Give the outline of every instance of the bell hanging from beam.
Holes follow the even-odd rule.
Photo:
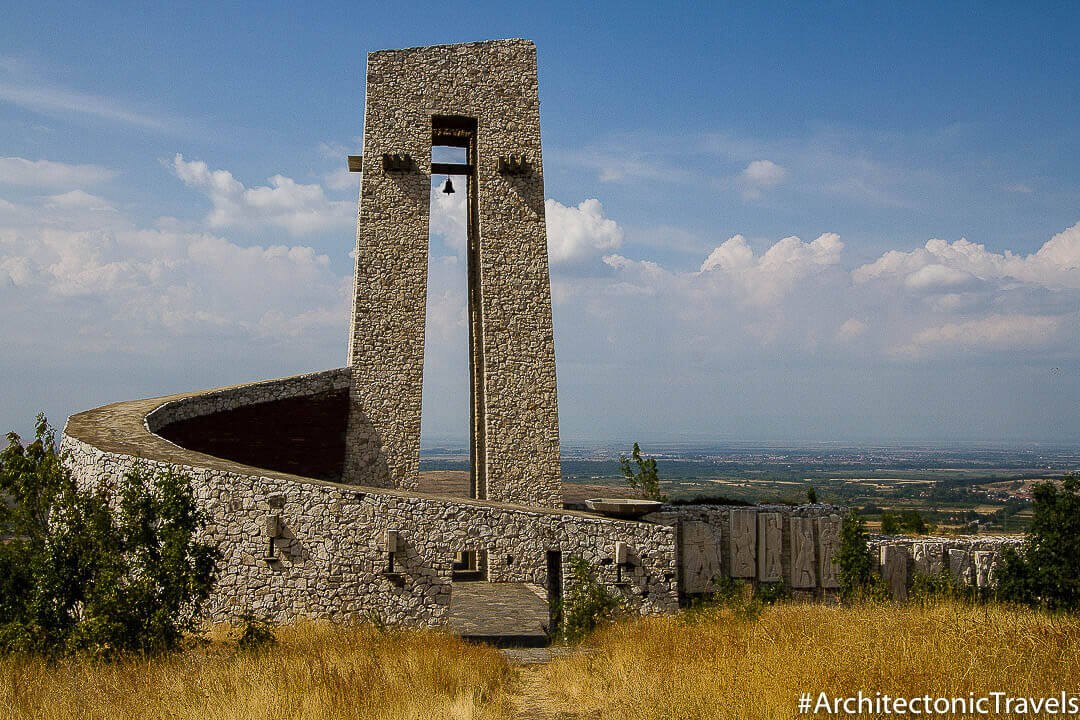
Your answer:
[[[448,176],[445,184],[442,190],[443,194],[453,194],[455,191],[451,181],[451,178]]]

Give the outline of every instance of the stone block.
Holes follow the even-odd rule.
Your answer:
[[[977,587],[989,587],[996,583],[995,570],[996,572],[998,561],[998,552],[991,550],[978,550],[973,553],[974,557],[974,574]]]
[[[842,520],[839,516],[829,516],[817,519],[819,546],[819,575],[821,586],[825,589],[839,589],[839,568],[837,564],[836,557],[840,547]]]
[[[815,550],[813,526],[815,521],[811,518],[792,516],[790,520],[791,559],[790,564],[790,584],[793,589],[812,589],[816,587],[815,557]]]
[[[950,548],[948,554],[949,573],[954,583],[970,585],[974,583],[974,569],[970,552],[964,549]]]
[[[729,522],[730,570],[730,578],[754,578],[756,569],[756,521],[757,511],[750,509],[740,509],[731,509]]]
[[[692,594],[708,592],[711,588],[713,579],[722,575],[720,537],[708,523],[693,521],[684,521],[681,526],[680,559],[683,569],[683,592]]]
[[[781,513],[758,513],[757,523],[758,537],[757,541],[758,563],[758,580],[765,582],[776,582],[783,579],[782,558],[783,552],[782,517]]]
[[[913,565],[913,570],[918,573],[930,576],[935,576],[941,573],[945,567],[944,557],[945,545],[939,542],[919,542],[912,545]]]
[[[893,599],[898,601],[907,600],[908,569],[909,552],[907,547],[902,545],[884,545],[882,549],[882,560],[883,578],[892,595]]]

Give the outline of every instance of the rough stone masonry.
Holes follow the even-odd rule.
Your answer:
[[[545,217],[535,45],[523,39],[381,51],[369,53],[353,314],[348,355],[353,374],[344,481],[369,486],[415,488],[418,479],[432,156],[432,145],[458,146],[466,151],[470,359],[473,496],[480,499],[554,507],[561,507],[558,418]]]

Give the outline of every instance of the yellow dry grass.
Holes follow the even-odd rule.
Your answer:
[[[237,653],[220,641],[169,657],[104,664],[74,659],[51,664],[32,658],[0,658],[0,720],[35,718],[63,720],[95,718],[205,720],[225,719],[390,718],[633,718],[637,719],[796,718],[798,696],[805,692],[841,696],[881,693],[896,697],[983,695],[993,691],[1028,697],[1054,696],[1080,688],[1080,619],[1001,608],[944,604],[926,607],[886,605],[843,608],[814,605],[790,605],[767,608],[758,619],[745,619],[724,608],[633,620],[614,625],[593,636],[582,653],[562,655],[546,665],[521,668],[507,664],[494,649],[466,644],[436,632],[396,631],[382,633],[370,627],[302,623],[280,630],[280,645],[260,654]]]
[[[912,604],[842,608],[819,605],[790,605],[768,608],[757,620],[740,620],[729,610],[716,609],[688,615],[655,617],[612,626],[591,639],[591,653],[557,659],[542,670],[555,694],[554,701],[579,716],[608,719],[796,718],[799,694],[825,692],[834,697],[885,694],[895,697],[980,696],[996,690],[1015,696],[1044,697],[1076,692],[1080,684],[1080,617],[1054,618],[1028,611],[946,604],[924,607]]]
[[[510,668],[495,649],[467,644],[442,633],[414,631],[380,632],[369,626],[333,626],[323,623],[301,623],[279,630],[279,645],[263,652],[241,653],[220,642],[168,657],[111,663],[65,660],[52,665],[35,658],[0,658],[0,718],[47,720],[142,720],[164,718],[180,720],[375,719],[483,719],[507,716],[507,684],[514,678]]]

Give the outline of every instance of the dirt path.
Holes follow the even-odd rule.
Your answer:
[[[569,648],[538,648],[534,649],[502,650],[503,654],[517,667],[519,674],[515,686],[515,693],[512,699],[515,720],[576,720],[579,716],[571,712],[563,710],[551,690],[550,682],[543,672],[544,665],[558,655],[579,650]]]

